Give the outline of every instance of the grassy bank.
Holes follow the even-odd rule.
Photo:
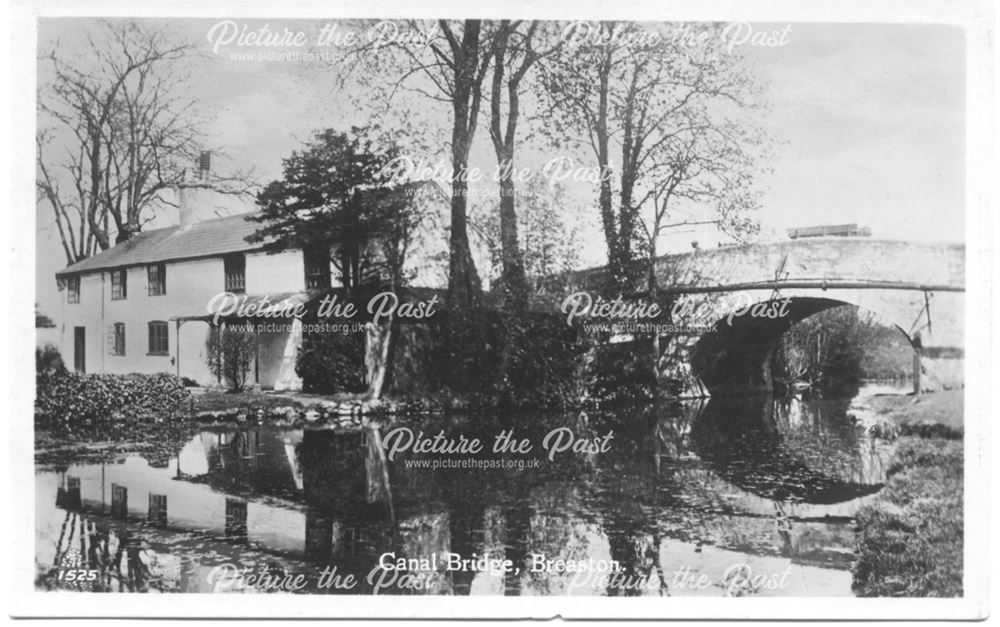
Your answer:
[[[858,560],[854,569],[854,590],[860,596],[952,597],[962,595],[963,551],[963,484],[962,397],[959,391],[921,396],[915,404],[913,397],[881,397],[876,403],[883,417],[899,426],[904,435],[897,440],[898,447],[887,474],[887,482],[877,501],[858,512]]]
[[[964,429],[964,390],[949,390],[916,396],[908,395],[888,395],[869,397],[860,402],[858,409],[870,411],[881,421],[894,425],[898,434],[959,439],[963,437]]]

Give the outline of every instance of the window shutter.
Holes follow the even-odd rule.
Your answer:
[[[107,353],[113,355],[115,354],[115,327],[113,323],[107,327],[105,337],[105,341]]]

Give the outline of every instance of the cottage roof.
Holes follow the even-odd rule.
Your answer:
[[[264,225],[247,219],[252,216],[260,215],[260,212],[248,212],[226,217],[196,222],[185,229],[175,226],[138,233],[127,241],[67,267],[56,273],[58,277],[123,267],[170,261],[217,256],[225,254],[263,249],[265,243],[248,243],[245,238],[254,233]],[[422,180],[404,184],[397,189],[418,190],[440,200],[448,198],[438,185],[432,181]],[[374,190],[361,190],[362,195],[370,195]]]
[[[247,220],[248,216],[258,215],[255,211],[221,218],[196,222],[186,229],[175,226],[138,233],[128,240],[98,254],[71,265],[58,272],[56,276],[63,276],[129,266],[213,256],[260,249],[263,244],[249,244],[245,238],[258,230],[262,224]]]

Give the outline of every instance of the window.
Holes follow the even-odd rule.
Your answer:
[[[156,355],[167,355],[169,351],[169,345],[168,324],[164,321],[153,321],[148,323],[149,343],[149,354]]]
[[[240,293],[245,292],[245,274],[246,262],[245,255],[241,254],[234,254],[224,257],[225,287],[225,292]]]
[[[326,246],[311,246],[303,249],[305,273],[305,285],[307,289],[322,288],[330,287],[330,261],[329,248]]]
[[[166,295],[166,276],[165,264],[161,264],[147,265],[148,283],[148,295],[153,296]]]
[[[80,276],[72,276],[67,278],[67,302],[71,304],[78,304],[80,301]]]
[[[127,298],[127,270],[123,268],[121,269],[111,271],[111,300],[121,300]]]
[[[113,355],[123,356],[126,354],[125,333],[125,323],[114,323],[113,332]]]

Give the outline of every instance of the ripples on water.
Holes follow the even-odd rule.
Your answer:
[[[850,517],[880,489],[891,446],[850,419],[847,400],[775,400],[768,397],[741,397],[589,414],[500,416],[426,421],[411,428],[477,437],[487,444],[504,427],[537,443],[554,426],[569,426],[581,436],[615,432],[610,452],[563,456],[532,469],[435,469],[407,467],[406,460],[433,459],[434,455],[404,455],[387,463],[370,433],[250,428],[206,430],[182,444],[168,460],[126,454],[109,463],[73,463],[39,466],[36,473],[36,560],[39,588],[204,592],[219,588],[212,568],[228,563],[280,576],[303,573],[313,578],[327,565],[359,578],[352,594],[375,592],[365,578],[386,551],[407,559],[445,558],[448,553],[509,559],[521,569],[514,574],[438,570],[430,576],[432,586],[417,593],[537,595],[561,594],[652,595],[772,594],[777,595],[850,595],[854,537]],[[612,565],[616,576],[529,570],[534,555]],[[76,564],[99,573],[97,581],[82,584],[57,581],[59,567]],[[769,576],[757,590],[724,577],[728,570]],[[391,586],[377,591],[383,594],[403,592]]]

